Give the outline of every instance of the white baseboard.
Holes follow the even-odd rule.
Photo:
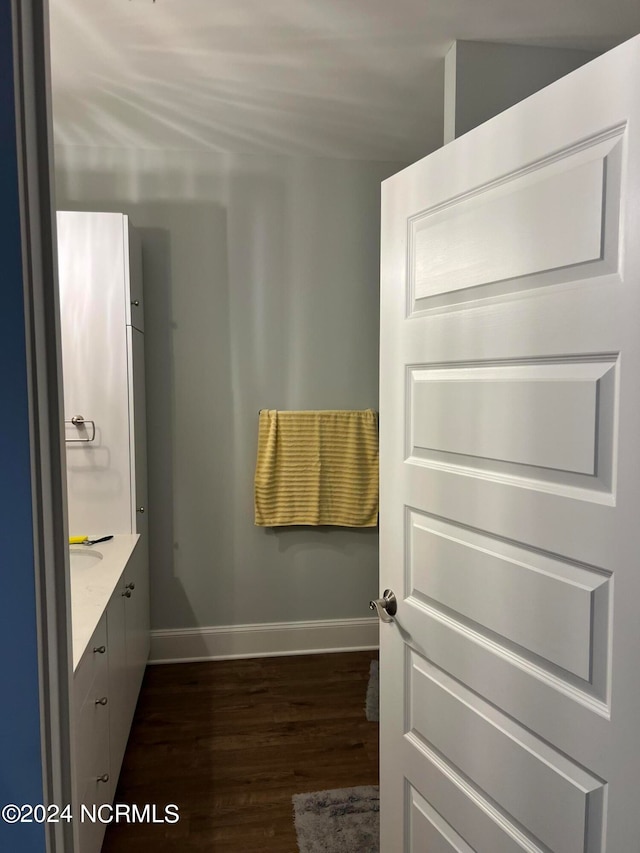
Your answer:
[[[287,623],[273,623],[181,629],[156,630],[151,632],[151,650],[149,663],[155,664],[229,659],[378,649],[379,620],[375,618],[311,621]]]

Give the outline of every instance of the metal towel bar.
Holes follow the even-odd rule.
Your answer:
[[[65,421],[65,425],[70,424],[76,427],[77,430],[86,429],[88,424],[90,426],[92,431],[90,437],[80,438],[66,439],[66,442],[71,443],[86,443],[94,441],[96,432],[95,422],[89,419],[85,419],[82,415],[77,415],[72,417],[70,421]]]

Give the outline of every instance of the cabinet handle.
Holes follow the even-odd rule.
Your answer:
[[[108,782],[110,777],[108,773],[105,773],[98,777],[97,776],[97,781],[100,782],[106,783]]]
[[[142,506],[137,508],[137,512],[141,513],[142,515],[145,511],[145,508]]]
[[[132,594],[130,589],[126,589],[122,594],[122,597],[132,598],[131,597]]]
[[[105,696],[95,700],[95,704],[103,706],[107,705],[109,699]]]
[[[131,582],[126,585],[125,589],[129,589],[133,591],[135,588],[135,583]]]
[[[106,652],[106,648],[105,644],[97,647],[92,648],[94,653],[104,654]]]
[[[132,305],[139,308],[140,302],[139,300],[135,300],[131,302]]]

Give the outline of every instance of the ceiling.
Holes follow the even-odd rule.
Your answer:
[[[189,149],[406,161],[417,159],[442,144],[444,56],[455,38],[604,50],[640,32],[640,2],[634,0],[332,0],[50,0],[52,75],[55,138],[56,144],[161,149]]]

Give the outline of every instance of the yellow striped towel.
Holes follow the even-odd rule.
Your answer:
[[[255,525],[268,527],[291,525],[330,525],[352,527],[375,527],[378,519],[378,442],[377,413],[372,410],[358,411],[289,411],[261,410],[259,418],[258,452],[255,479]]]

